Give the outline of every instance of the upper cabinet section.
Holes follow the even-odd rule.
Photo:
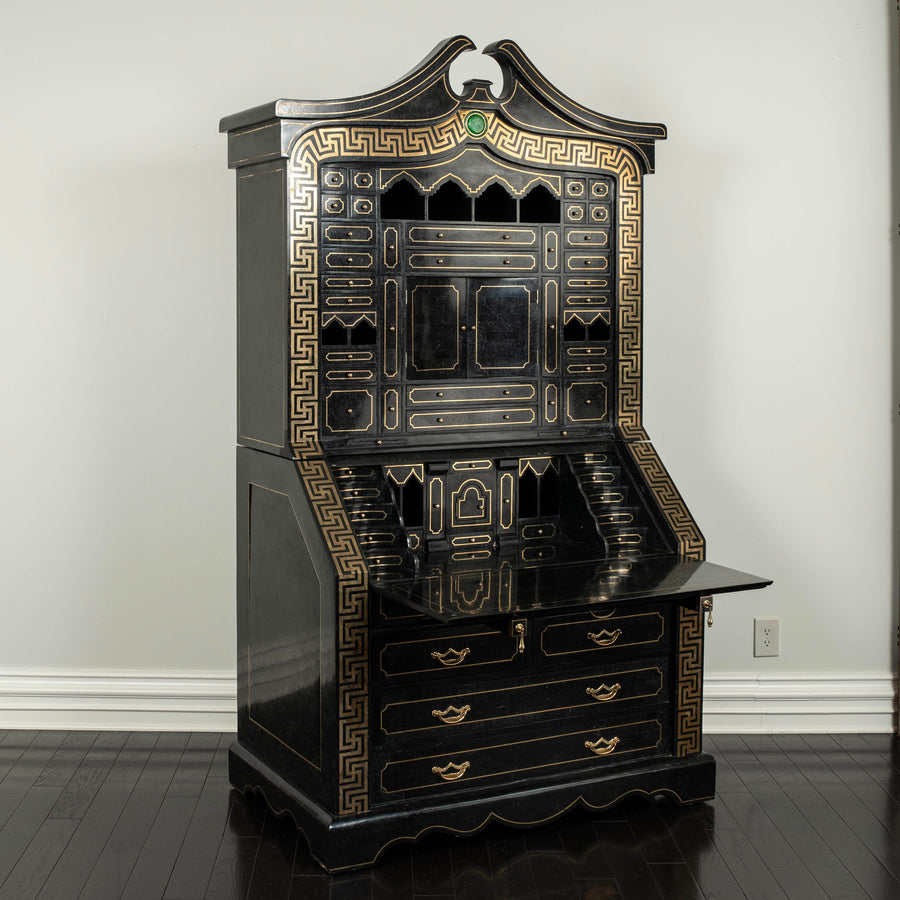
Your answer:
[[[654,142],[666,136],[664,127],[614,119],[583,108],[551,86],[512,41],[501,41],[485,50],[500,64],[504,84],[495,96],[487,81],[470,80],[459,95],[449,86],[448,67],[472,42],[459,36],[443,43],[409,75],[382,91],[344,101],[280,101],[226,118],[231,165],[238,169],[239,442],[289,456],[312,444],[386,451],[415,441],[425,446],[554,440],[612,433],[629,441],[646,439],[641,423],[641,361],[642,179],[652,168]]]

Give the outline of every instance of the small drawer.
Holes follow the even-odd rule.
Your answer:
[[[325,167],[322,171],[321,180],[323,188],[328,191],[339,191],[346,190],[347,186],[347,170],[342,167]]]
[[[411,404],[443,406],[464,403],[494,401],[504,402],[525,401],[533,400],[536,395],[534,384],[500,384],[498,385],[468,385],[456,387],[441,386],[437,387],[418,387],[408,390],[408,398]]]
[[[589,253],[591,254],[572,252],[567,252],[565,262],[566,272],[574,272],[595,271],[601,273],[605,272],[609,270],[609,253]]]
[[[325,384],[337,382],[345,382],[367,383],[375,380],[375,373],[373,369],[359,368],[346,369],[348,368],[326,367],[324,374]]]
[[[610,221],[610,208],[608,204],[593,204],[589,204],[588,220],[591,224],[598,225],[608,224]]]
[[[569,202],[564,204],[564,222],[573,224],[576,223],[584,223],[586,219],[586,208],[584,203],[577,203]]]
[[[590,375],[599,375],[607,372],[607,365],[604,363],[569,363],[566,367],[566,374],[579,376]]]
[[[565,396],[566,400],[565,410],[567,423],[571,424],[600,422],[607,417],[607,388],[605,383],[601,381],[580,381],[570,383],[566,388]]]
[[[347,203],[346,199],[343,195],[327,194],[322,194],[322,206],[323,212],[326,216],[331,217],[343,216],[347,214]]]
[[[523,541],[547,541],[557,536],[557,529],[555,523],[551,522],[541,522],[528,524],[521,527],[520,536]]]
[[[420,698],[409,698],[410,689],[385,689],[379,703],[378,734],[384,736],[445,732],[458,734],[501,725],[531,723],[584,714],[607,718],[610,710],[626,705],[660,702],[666,697],[667,662],[659,658],[641,666],[599,667],[588,675],[560,678],[536,678],[523,685],[519,680],[498,682],[486,691],[483,682],[470,680],[454,689],[452,693],[437,693],[426,688],[415,693],[426,695]]]
[[[328,224],[323,227],[324,241],[337,244],[345,243],[362,244],[370,244],[374,242],[374,229],[370,226],[340,223],[342,224]]]
[[[419,431],[451,430],[455,429],[533,425],[536,421],[536,407],[521,408],[473,409],[413,413],[408,418],[409,428]]]
[[[589,247],[604,248],[609,245],[609,232],[605,229],[566,229],[566,242],[567,246],[578,247]]]
[[[499,248],[508,246],[515,247],[533,247],[538,245],[538,231],[532,228],[464,226],[409,226],[407,233],[409,245],[424,244],[433,244],[451,246],[466,244],[479,245],[495,245]]]
[[[378,677],[388,682],[408,676],[420,678],[451,677],[455,672],[492,670],[509,668],[521,657],[517,649],[517,640],[510,633],[481,627],[470,626],[465,628],[446,628],[432,631],[414,639],[406,637],[387,640],[376,652]]]
[[[591,179],[589,185],[589,197],[593,200],[609,200],[611,197],[611,182],[605,179]]]
[[[444,752],[433,754],[434,745],[421,746],[422,755],[406,759],[389,759],[380,769],[380,790],[387,800],[406,795],[446,793],[453,795],[458,789],[506,782],[527,777],[530,771],[539,770],[542,776],[574,770],[594,771],[622,761],[661,755],[668,749],[667,730],[658,718],[651,717],[588,728],[571,727],[562,733],[543,737],[501,740],[497,735],[469,745],[447,747]]]
[[[337,276],[331,275],[326,275],[324,279],[324,286],[326,291],[346,291],[352,294],[371,290],[375,286],[374,278],[362,275]],[[372,299],[368,297],[365,299]]]
[[[415,272],[463,271],[476,272],[496,272],[511,273],[532,272],[539,269],[537,254],[513,253],[421,253],[407,253],[407,268]]]
[[[350,200],[350,213],[353,218],[368,219],[374,218],[375,210],[374,202],[372,197],[366,196],[351,195]]]
[[[599,621],[593,617],[579,617],[573,620],[557,620],[547,619],[535,625],[540,655],[546,660],[558,661],[562,658],[585,658],[613,653],[621,649],[656,651],[668,644],[667,612],[661,609],[655,611],[620,615]]]
[[[365,362],[374,362],[374,352],[361,350],[355,351],[333,351],[329,350],[324,353],[324,359],[327,364],[337,364],[345,366],[351,363],[358,365]]]
[[[574,294],[569,293],[565,297],[565,305],[568,307],[584,307],[588,308],[595,307],[607,307],[611,304],[609,295],[596,295]]]
[[[340,294],[326,293],[323,299],[323,306],[327,309],[341,309],[370,308],[374,306],[374,298],[360,294],[352,294],[346,295]]]
[[[566,198],[577,199],[584,199],[586,195],[586,187],[585,180],[581,178],[566,178],[564,190]]]
[[[351,173],[351,188],[354,190],[360,190],[365,191],[374,189],[375,184],[372,172],[361,170],[353,170]]]
[[[373,254],[368,251],[342,250],[325,251],[324,262],[326,268],[334,270],[339,269],[351,269],[364,270],[373,269],[375,262]]]

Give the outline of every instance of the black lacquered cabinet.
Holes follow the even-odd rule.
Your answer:
[[[545,821],[578,804],[598,809],[634,792],[691,802],[713,796],[714,760],[701,752],[703,605],[711,594],[763,587],[768,581],[704,561],[704,540],[643,428],[641,417],[642,184],[665,128],[595,114],[556,91],[511,40],[486,48],[504,71],[499,97],[477,79],[455,94],[446,76],[451,62],[472,43],[460,36],[441,43],[414,71],[390,87],[349,101],[278,101],[224,119],[238,197],[238,739],[229,756],[232,785],[260,790],[275,811],[290,811],[322,865],[334,871],[372,863],[386,847],[434,829],[471,834],[492,819],[520,825]]]

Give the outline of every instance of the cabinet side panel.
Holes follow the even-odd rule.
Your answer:
[[[287,359],[285,266],[286,228],[284,166],[280,163],[274,167],[241,169],[237,179],[238,333],[238,442],[273,452],[285,452],[286,422]]]
[[[238,448],[238,587],[237,610],[238,652],[238,742],[279,771],[283,777],[326,808],[334,807],[335,751],[335,628],[336,580],[333,566],[293,462],[248,448]]]

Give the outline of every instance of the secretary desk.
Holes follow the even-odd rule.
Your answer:
[[[469,80],[458,94],[447,77],[451,62],[474,43],[461,35],[442,42],[413,71],[389,87],[351,99],[316,102],[280,100],[224,118],[230,164],[237,172],[238,416],[238,737],[229,754],[232,786],[260,791],[273,811],[290,813],[323,866],[332,872],[373,863],[387,846],[435,830],[469,835],[493,820],[523,826],[544,822],[575,806],[603,808],[630,794],[663,795],[683,804],[714,796],[715,760],[701,751],[703,616],[711,594],[762,587],[768,581],[704,561],[704,539],[644,430],[641,417],[642,185],[666,128],[594,113],[552,87],[515,43],[505,39],[486,48],[504,74],[498,95],[485,80]]]

